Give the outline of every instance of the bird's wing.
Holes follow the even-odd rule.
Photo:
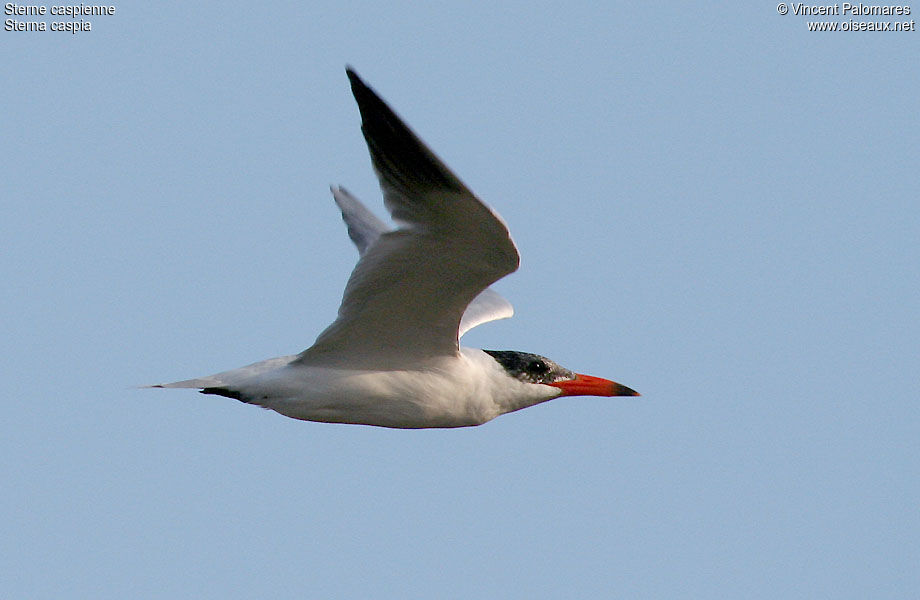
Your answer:
[[[380,234],[364,251],[347,284],[337,318],[317,339],[314,345],[300,354],[300,364],[347,364],[354,367],[399,368],[441,356],[455,356],[458,351],[458,334],[462,316],[473,299],[494,282],[517,269],[520,257],[504,222],[482,203],[351,69],[346,70],[362,117],[362,128],[383,193],[385,205],[400,228]],[[375,228],[349,227],[351,236],[367,241],[368,232]]]
[[[514,308],[510,302],[491,288],[487,288],[474,298],[463,313],[458,331],[458,337],[462,337],[469,330],[484,323],[496,320],[510,318],[514,313]]]
[[[369,247],[384,233],[391,229],[380,219],[364,206],[364,204],[344,188],[340,187],[332,187],[332,194],[345,222],[349,236],[358,249],[359,255],[363,256]]]
[[[333,187],[332,192],[336,203],[340,210],[350,238],[354,243],[362,256],[380,235],[390,230],[388,226],[368,209],[362,202],[342,187]],[[490,321],[513,317],[514,309],[510,302],[492,289],[488,287],[475,297],[466,308],[461,319],[457,337],[461,337],[468,331],[477,326]]]

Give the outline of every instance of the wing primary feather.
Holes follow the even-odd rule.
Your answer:
[[[370,151],[376,169],[384,182],[401,192],[417,193],[420,188],[439,189],[461,193],[470,193],[464,185],[372,89],[363,82],[352,68],[346,70],[362,119],[362,130]]]
[[[369,247],[384,233],[390,229],[387,225],[369,210],[355,197],[342,187],[333,186],[331,190],[335,201],[340,210],[350,238],[356,246],[360,255],[364,254]]]

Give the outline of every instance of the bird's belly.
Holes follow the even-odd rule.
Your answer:
[[[497,416],[499,412],[474,382],[459,380],[448,371],[417,372],[397,371],[368,372],[327,369],[311,369],[297,374],[294,380],[287,374],[287,382],[280,386],[278,380],[271,383],[272,393],[255,401],[260,404],[288,417],[311,421],[373,425],[394,428],[447,428],[479,425]]]

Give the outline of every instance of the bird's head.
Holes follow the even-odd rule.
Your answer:
[[[510,376],[524,383],[541,384],[558,388],[561,392],[560,396],[639,396],[639,393],[618,383],[598,377],[576,373],[545,357],[536,354],[514,351],[483,350],[498,362]]]

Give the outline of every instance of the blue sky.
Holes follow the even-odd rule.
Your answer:
[[[0,255],[4,416],[0,421],[0,595],[12,598],[592,597],[905,598],[920,588],[918,316],[918,32],[808,33],[805,17],[778,14],[775,3],[700,3],[669,7],[528,2],[441,7],[414,3],[118,3],[115,16],[93,18],[91,33],[0,32],[4,212]],[[299,422],[228,399],[132,386],[202,375],[302,349],[332,320],[355,256],[327,188],[340,183],[384,214],[344,72],[350,63],[507,223],[523,256],[521,270],[495,286],[516,305],[516,318],[479,327],[464,338],[465,345],[539,352],[577,371],[613,378],[644,393],[641,398],[562,398],[469,430],[405,431]]]

